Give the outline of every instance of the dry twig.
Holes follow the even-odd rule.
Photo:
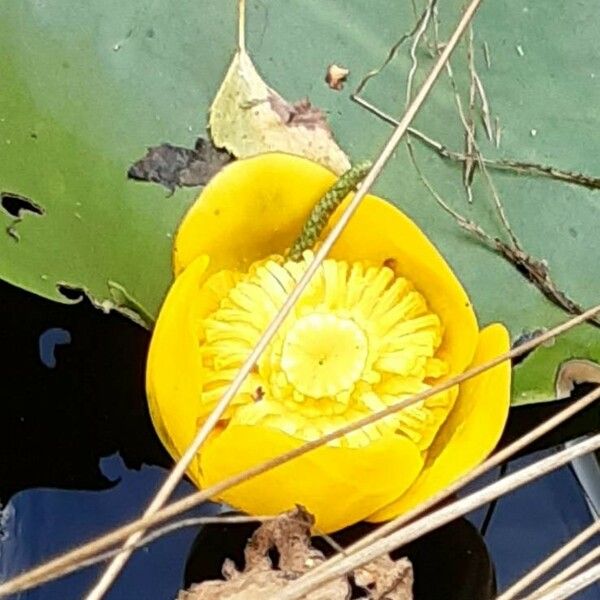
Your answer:
[[[537,580],[584,543],[600,531],[600,521],[597,520],[564,545],[516,582],[499,596],[496,600],[514,600],[520,593],[528,588]]]
[[[370,79],[382,72],[389,63],[393,60],[401,46],[415,35],[421,26],[421,24],[426,18],[429,19],[429,14],[431,9],[431,5],[436,3],[438,0],[430,0],[429,4],[426,7],[421,14],[412,30],[402,35],[396,43],[391,48],[385,60],[379,67],[368,72],[360,81],[354,93],[359,95]],[[413,3],[413,7],[416,11],[416,7]]]
[[[596,561],[600,558],[600,546],[596,546],[596,547],[578,559],[546,582],[528,597],[527,600],[539,600],[539,597],[555,588],[560,584],[581,571],[587,565]]]
[[[600,562],[594,566],[589,568],[578,575],[555,586],[555,587],[540,595],[537,593],[529,597],[525,600],[562,600],[571,597],[581,590],[593,584],[600,579]]]

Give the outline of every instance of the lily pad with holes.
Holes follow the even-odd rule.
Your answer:
[[[58,289],[82,288],[102,309],[119,307],[149,326],[169,285],[171,235],[198,190],[178,188],[171,197],[160,185],[127,180],[127,169],[151,147],[165,143],[191,148],[207,123],[207,111],[235,51],[235,1],[183,0],[179,2],[66,0],[47,2],[24,0],[0,5],[0,193],[31,202],[41,213],[23,211],[17,222],[8,208],[0,211],[0,277],[33,292],[62,302],[71,302]],[[559,170],[600,176],[597,146],[600,45],[597,34],[600,18],[595,1],[585,0],[573,11],[568,5],[552,7],[528,2],[484,3],[473,24],[472,59],[489,107],[488,125],[494,139],[499,126],[499,145],[486,137],[480,91],[474,91],[474,109],[469,111],[473,77],[469,67],[468,34],[451,61],[466,120],[471,119],[484,157],[550,166],[551,177],[488,169],[509,222],[525,253],[546,271],[556,289],[584,308],[600,299],[600,245],[596,243],[600,209],[600,191],[581,185],[588,180],[567,175],[557,180]],[[248,50],[266,82],[290,101],[306,97],[327,113],[337,141],[353,162],[374,157],[391,133],[391,126],[349,98],[364,74],[381,65],[396,41],[416,25],[413,3],[378,0],[368,3],[257,0],[247,2]],[[375,191],[405,209],[438,245],[469,290],[482,324],[497,320],[507,324],[515,341],[568,318],[567,311],[554,303],[512,263],[459,226],[434,200],[402,144],[375,185]],[[433,147],[413,139],[414,153],[422,175],[452,208],[508,244],[510,238],[499,218],[489,186],[476,164],[468,175],[473,177],[471,202],[463,184],[463,162],[442,157]],[[571,358],[600,361],[600,329],[585,324],[532,353],[515,368],[514,403],[552,399],[557,369]],[[444,73],[414,125],[444,148],[465,153],[465,135],[448,75]],[[386,68],[368,82],[361,95],[396,119],[402,112],[411,63],[409,38]],[[440,3],[437,34],[433,19],[414,51],[418,62],[413,85],[419,85],[457,20],[464,3],[454,0]],[[351,70],[344,91],[332,91],[323,80],[328,66],[334,62]]]

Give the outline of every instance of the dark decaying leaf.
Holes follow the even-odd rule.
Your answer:
[[[135,162],[129,169],[127,174],[129,178],[141,181],[147,181],[161,184],[172,192],[178,187],[186,186],[191,187],[205,185],[219,170],[234,158],[227,151],[216,148],[211,141],[199,137],[193,149],[177,146],[167,143],[151,147],[143,158]]]

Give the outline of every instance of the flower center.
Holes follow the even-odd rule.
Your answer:
[[[343,391],[350,391],[361,375],[368,355],[368,344],[366,336],[354,321],[329,314],[317,314],[308,315],[298,319],[286,334],[281,359],[281,367],[291,385],[302,394],[315,398],[326,396],[333,396]]]
[[[328,259],[322,265],[270,343],[224,416],[225,422],[272,427],[304,440],[312,440],[430,388],[436,379],[448,372],[447,363],[435,356],[442,340],[442,325],[437,315],[430,311],[424,298],[407,279],[396,275],[389,267],[360,261],[350,264],[344,261]],[[223,271],[212,276],[202,285],[202,303],[215,307],[198,325],[203,386],[200,392],[200,415],[208,414],[225,391],[273,318],[305,271],[313,255],[307,251],[304,261],[294,262],[277,257],[254,264],[247,273]],[[408,436],[422,451],[426,451],[453,406],[457,391],[455,386],[330,443],[359,448],[386,434]]]

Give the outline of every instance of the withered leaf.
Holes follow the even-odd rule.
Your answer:
[[[329,168],[337,174],[345,172],[351,166],[348,158],[335,141],[322,111],[312,106],[308,100],[290,103],[266,84],[257,71],[249,55],[243,50],[238,49],[210,109],[209,124],[212,140],[217,147],[225,148],[237,158],[243,158],[270,151],[281,151],[309,158]]]
[[[224,166],[234,158],[227,151],[216,148],[211,141],[199,137],[193,149],[177,146],[167,143],[151,147],[143,158],[135,162],[129,169],[127,174],[129,178],[141,181],[147,181],[161,184],[172,192],[178,187],[186,186],[191,187],[204,185]]]
[[[263,523],[254,533],[248,542],[244,551],[245,565],[244,571],[238,571],[231,559],[225,560],[222,570],[224,581],[209,581],[192,585],[190,589],[180,592],[176,600],[260,600],[266,597],[276,597],[289,583],[325,560],[323,554],[311,545],[310,533],[314,520],[301,506],[292,511],[281,515],[277,519]],[[412,587],[413,577],[411,563],[406,559],[394,561],[386,555],[356,570],[353,574],[357,584],[369,593],[375,591],[382,600],[412,600]],[[323,585],[305,596],[302,600],[348,600],[351,596],[351,586],[348,577],[342,577]],[[278,564],[273,565],[269,553],[274,548],[279,556]]]

